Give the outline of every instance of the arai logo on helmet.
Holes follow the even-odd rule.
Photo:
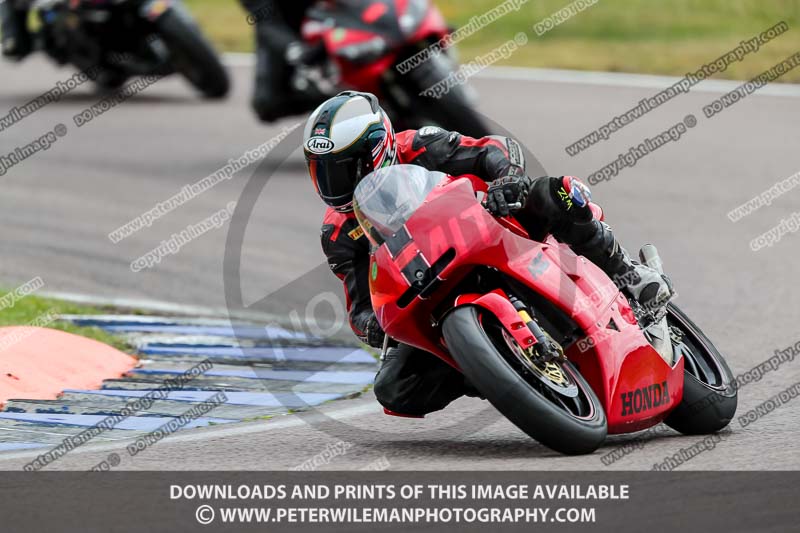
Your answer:
[[[330,139],[325,137],[315,136],[308,139],[305,146],[307,151],[316,154],[323,154],[328,153],[333,150],[334,146],[334,142]]]

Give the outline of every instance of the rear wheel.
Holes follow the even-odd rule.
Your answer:
[[[669,303],[667,321],[674,335],[681,338],[676,349],[680,349],[684,357],[684,386],[683,399],[676,409],[666,418],[665,423],[672,428],[684,434],[692,435],[713,433],[727,426],[734,417],[738,400],[734,377],[723,357],[701,330],[676,306]]]
[[[458,132],[471,137],[479,138],[492,134],[482,117],[474,110],[468,86],[462,85],[452,85],[446,93],[436,97],[425,96],[420,93],[446,79],[456,65],[446,56],[431,57],[427,62],[401,75],[394,75],[390,82],[395,85],[387,91],[393,101],[391,106],[396,109],[401,124],[410,128],[417,128],[427,125],[436,125],[448,130]]]
[[[127,74],[121,71],[114,69],[108,68],[101,71],[97,76],[95,80],[96,85],[102,90],[109,91],[118,89],[124,85],[129,78]]]
[[[178,7],[174,7],[162,15],[156,22],[157,31],[169,50],[171,62],[177,71],[186,77],[192,85],[209,98],[222,98],[227,94],[230,88],[230,81],[228,75],[217,54],[211,45],[203,35],[200,29],[190,16]]]
[[[606,416],[598,398],[585,380],[570,362],[535,363],[490,312],[471,306],[455,308],[444,320],[443,333],[450,352],[471,384],[506,417],[529,436],[556,451],[567,454],[584,454],[593,452],[604,442],[607,432]]]

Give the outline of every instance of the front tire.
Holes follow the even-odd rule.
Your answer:
[[[679,432],[688,435],[697,435],[714,433],[726,427],[734,417],[738,401],[735,379],[723,357],[714,345],[686,314],[673,304],[669,304],[667,319],[670,326],[679,330],[684,338],[681,347],[684,357],[684,386],[683,399],[676,409],[665,419],[665,424]]]
[[[167,46],[171,56],[171,61],[176,70],[189,80],[191,84],[208,98],[217,99],[225,97],[230,89],[230,82],[229,77],[216,52],[191,17],[179,7],[173,7],[156,20],[156,26],[158,34]]]
[[[605,441],[607,430],[606,415],[599,400],[589,385],[570,362],[557,363],[562,377],[569,385],[569,390],[562,384],[564,392],[560,393],[558,387],[551,386],[520,362],[518,347],[513,341],[496,318],[490,312],[471,306],[462,306],[450,312],[443,322],[443,334],[450,352],[471,384],[501,413],[529,436],[556,451],[566,454],[585,454],[593,452]],[[566,396],[568,390],[574,397]]]

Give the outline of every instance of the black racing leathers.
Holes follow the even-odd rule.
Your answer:
[[[291,80],[294,67],[290,65],[286,55],[291,44],[301,42],[301,26],[307,10],[312,6],[314,0],[239,0],[249,13],[248,20],[255,27],[256,43],[256,59],[255,86],[252,102],[254,110],[261,120],[273,121],[285,116],[304,113],[311,110],[322,102],[323,96],[310,89],[304,93],[291,87]]]

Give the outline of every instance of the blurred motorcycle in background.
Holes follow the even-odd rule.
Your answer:
[[[330,97],[347,88],[375,93],[387,109],[398,130],[416,128],[433,124],[474,137],[486,136],[492,133],[473,107],[475,99],[467,85],[455,84],[447,91],[435,97],[424,95],[428,89],[445,79],[459,68],[452,48],[428,54],[412,68],[404,68],[409,58],[445,38],[450,32],[439,10],[428,0],[349,0],[320,2],[309,9],[301,31],[305,49],[301,56],[288,58],[296,67],[292,86],[299,91],[306,91],[311,83],[317,91]]]
[[[34,35],[35,49],[45,51],[58,65],[71,64],[83,71],[94,74],[93,79],[103,89],[114,89],[120,87],[130,78],[135,76],[181,74],[207,98],[223,98],[230,89],[229,77],[216,52],[180,0],[37,0],[30,5],[40,22],[40,28]]]

